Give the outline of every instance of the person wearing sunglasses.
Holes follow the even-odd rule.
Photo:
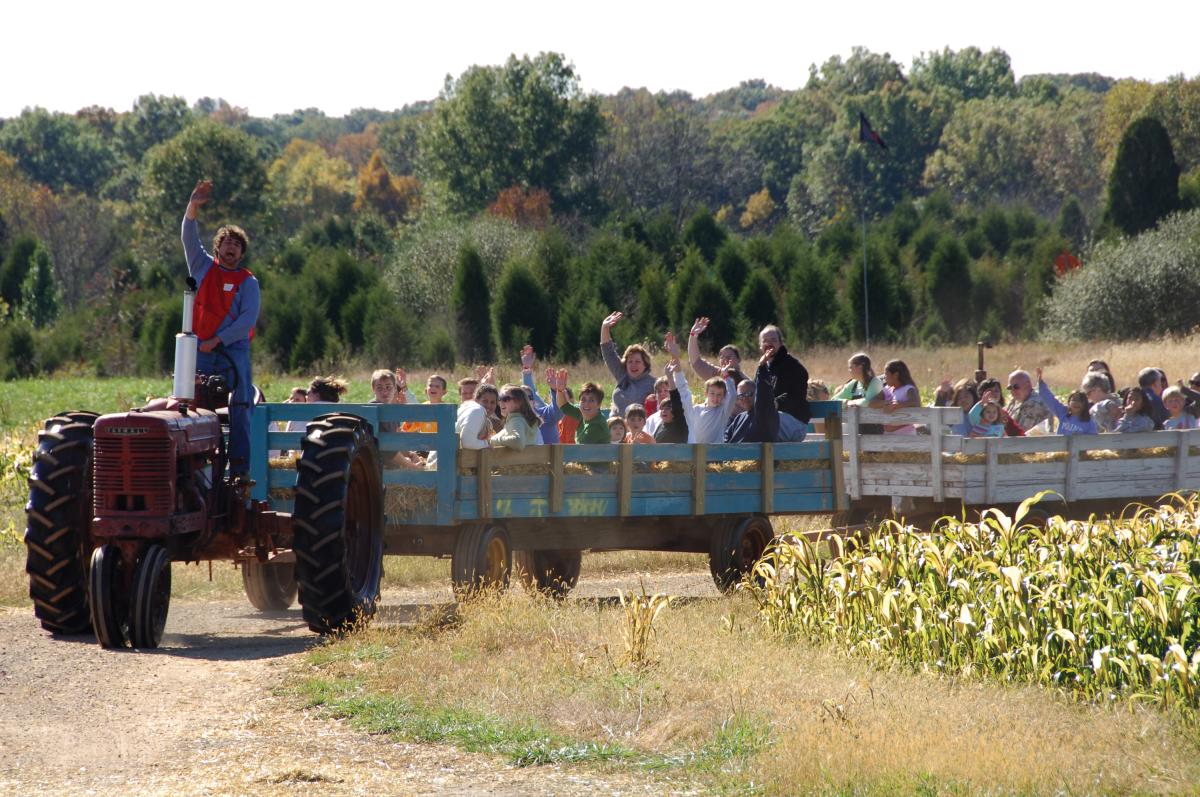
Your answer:
[[[1025,370],[1016,370],[1009,374],[1007,388],[1011,397],[1005,408],[1008,413],[1022,430],[1026,432],[1050,418],[1052,413],[1035,391],[1031,375]]]
[[[504,427],[489,438],[489,445],[494,448],[499,447],[509,448],[520,451],[529,445],[537,445],[539,441],[538,431],[541,421],[521,385],[507,384],[500,389],[498,401],[500,413],[504,420]]]

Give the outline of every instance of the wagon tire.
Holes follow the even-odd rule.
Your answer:
[[[261,562],[256,559],[249,559],[242,562],[240,567],[245,594],[252,605],[258,610],[264,612],[276,612],[288,610],[296,599],[298,592],[294,562]]]
[[[134,570],[129,636],[131,647],[149,649],[157,648],[162,638],[169,610],[171,587],[171,562],[165,546],[154,544],[147,548]]]
[[[581,569],[582,553],[578,550],[541,550],[537,551],[518,551],[513,554],[513,564],[527,590],[540,593],[556,599],[564,598],[577,584]]]
[[[466,524],[460,528],[452,555],[451,568],[452,583],[456,596],[462,598],[475,597],[486,591],[503,591],[508,586],[512,569],[513,555],[509,535],[503,525],[491,523]]]
[[[27,523],[24,538],[27,550],[26,567],[35,615],[44,629],[56,634],[85,634],[92,630],[87,589],[91,550],[93,426],[98,414],[84,411],[67,411],[46,420],[36,450],[29,480],[30,493],[26,509]]]
[[[761,557],[775,535],[769,519],[762,515],[751,515],[746,517],[718,523],[712,532],[710,551],[710,571],[717,587],[723,592],[729,592],[752,570],[755,563]]]
[[[293,516],[293,547],[296,555],[295,574],[303,616],[311,631],[324,634],[344,633],[369,620],[376,613],[383,568],[383,487],[377,443],[370,423],[356,416],[334,413],[317,417],[308,423],[297,467],[297,478]]]

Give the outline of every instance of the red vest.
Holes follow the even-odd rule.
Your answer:
[[[213,264],[206,274],[198,290],[194,305],[193,320],[193,331],[201,341],[214,337],[218,329],[227,316],[242,283],[254,275],[248,270],[244,268],[232,271],[221,268],[215,258]],[[254,338],[254,328],[250,329],[249,339]]]

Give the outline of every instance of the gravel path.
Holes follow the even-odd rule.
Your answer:
[[[517,769],[492,756],[462,752],[446,745],[398,743],[386,737],[365,735],[306,711],[277,689],[303,654],[317,639],[302,623],[298,609],[264,616],[242,601],[176,602],[172,604],[161,648],[156,651],[108,651],[84,637],[52,637],[40,629],[30,610],[0,610],[0,794],[325,794],[654,795],[689,792],[678,784],[652,781],[641,774],[594,772],[582,768],[536,767]],[[385,591],[381,622],[406,622],[418,607],[451,601],[449,587]],[[678,595],[716,596],[707,572],[646,576],[646,588]],[[578,594],[591,597],[615,596],[615,588],[638,589],[638,576],[581,580]]]

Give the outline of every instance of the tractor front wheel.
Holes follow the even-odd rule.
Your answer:
[[[166,550],[162,545],[154,544],[148,547],[134,571],[134,586],[129,634],[132,648],[156,648],[162,638],[169,608],[171,588],[171,562]]]
[[[124,566],[121,550],[116,546],[106,544],[98,547],[92,552],[88,587],[91,621],[98,643],[105,648],[125,648],[128,637],[128,608],[125,591]]]

